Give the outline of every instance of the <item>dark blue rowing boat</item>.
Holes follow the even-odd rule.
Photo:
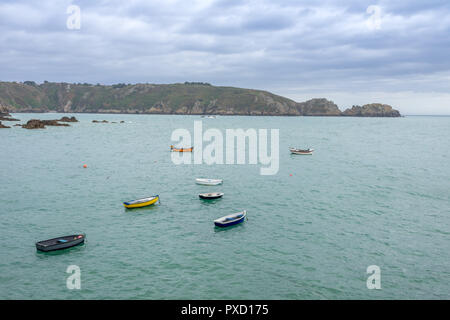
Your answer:
[[[244,211],[229,215],[222,217],[218,219],[214,220],[214,224],[219,227],[226,227],[234,225],[241,223],[245,220],[247,213],[245,209]]]

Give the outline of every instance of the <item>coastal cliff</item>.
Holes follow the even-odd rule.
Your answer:
[[[388,105],[384,104],[380,104],[372,103],[374,104],[369,104],[361,106],[354,106],[350,109],[345,110],[342,114],[342,116],[367,117],[399,117],[401,116],[399,112]]]
[[[122,113],[145,114],[232,115],[291,116],[400,116],[399,112],[386,105],[373,104],[360,107],[355,106],[351,109],[341,112],[336,104],[326,99],[312,99],[308,101],[299,103],[292,100],[266,91],[228,87],[213,86],[207,83],[151,84],[118,84],[109,86],[103,85],[56,83],[45,82],[40,84],[30,81],[20,82],[0,82],[0,107],[9,112],[43,112],[90,113]]]

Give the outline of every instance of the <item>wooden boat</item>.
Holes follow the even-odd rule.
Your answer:
[[[244,211],[229,215],[222,217],[218,219],[214,220],[214,224],[219,227],[226,227],[234,225],[241,223],[245,220],[247,213],[245,209]]]
[[[172,144],[170,147],[172,152],[192,152],[194,147],[184,148],[175,148]]]
[[[223,180],[221,179],[211,179],[197,178],[196,181],[197,184],[206,185],[218,185],[223,183]]]
[[[68,248],[84,243],[85,239],[85,234],[77,234],[75,235],[65,236],[47,240],[36,242],[36,246],[37,250],[46,252],[51,251],[64,249]]]
[[[205,199],[209,200],[221,198],[221,197],[225,194],[220,192],[216,192],[214,193],[205,193],[199,194],[199,196],[201,199]]]
[[[314,150],[315,149],[298,149],[290,147],[289,149],[292,154],[307,155],[312,155],[312,154]]]
[[[132,208],[139,208],[144,207],[155,204],[158,200],[159,202],[159,195],[156,195],[151,197],[140,199],[127,202],[123,202],[123,205],[127,208],[131,209]]]

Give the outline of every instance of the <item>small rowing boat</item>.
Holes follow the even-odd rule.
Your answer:
[[[125,202],[123,202],[123,204],[126,208],[130,209],[135,208],[139,208],[155,204],[158,200],[159,202],[159,195],[157,195],[150,197],[136,200]]]
[[[170,148],[172,152],[192,152],[194,147],[184,148],[176,148],[172,145],[171,144]]]
[[[199,198],[209,200],[216,199],[220,198],[225,194],[220,192],[216,192],[214,193],[207,193],[199,194]]]
[[[68,248],[84,243],[85,238],[85,234],[77,234],[75,235],[65,236],[42,241],[36,242],[36,246],[37,250],[46,252],[51,251],[64,249]]]
[[[315,149],[298,149],[290,147],[289,149],[292,154],[307,155],[312,155],[312,154],[314,150]]]
[[[234,225],[241,223],[245,220],[247,213],[245,209],[244,211],[229,215],[222,217],[218,219],[214,220],[214,224],[219,227],[226,227]]]
[[[197,178],[196,181],[197,184],[204,185],[210,185],[210,186],[214,185],[218,185],[223,183],[223,180],[221,179],[211,179]]]

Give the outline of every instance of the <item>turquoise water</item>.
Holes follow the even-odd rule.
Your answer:
[[[0,162],[0,299],[349,299],[450,299],[450,117],[409,117],[394,119],[303,117],[221,117],[203,120],[203,128],[280,128],[280,169],[276,176],[260,176],[259,165],[173,165],[169,150],[171,132],[178,127],[193,130],[193,121],[203,119],[196,116],[120,115],[76,114],[80,122],[68,127],[49,127],[44,130],[25,130],[18,127],[0,130],[1,151]],[[54,253],[37,253],[34,245],[35,241],[78,232],[87,233],[86,245]],[[213,219],[245,209],[249,212],[247,222],[227,230],[219,230],[213,226]],[[121,202],[153,194],[161,195],[161,205],[130,211],[125,211]],[[378,265],[381,270],[381,290],[368,290],[366,285],[368,265]],[[68,290],[66,267],[75,264],[81,268],[81,290]],[[208,203],[198,199],[198,193],[210,190],[225,192],[223,199]],[[210,187],[195,185],[195,177],[223,178],[223,186]],[[316,150],[313,156],[290,156],[288,146],[312,147]],[[31,118],[50,119],[60,118],[62,114],[14,114],[23,121]],[[93,124],[92,119],[115,121],[126,120],[123,124]]]

